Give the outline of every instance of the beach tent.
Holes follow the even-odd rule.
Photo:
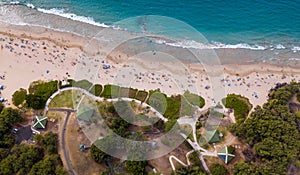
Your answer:
[[[47,121],[47,117],[45,116],[46,117],[40,116],[36,116],[36,118],[35,118],[33,127],[34,127],[38,129],[45,129],[46,127]]]
[[[83,120],[89,122],[90,122],[92,117],[94,114],[94,109],[91,108],[86,106],[81,106],[77,112],[77,118],[81,120]]]
[[[110,65],[105,65],[104,63],[103,68],[104,69],[110,69]]]
[[[235,155],[228,153],[228,147],[226,146],[218,152],[218,155],[226,164],[230,162],[235,156]]]
[[[213,143],[218,142],[220,141],[219,137],[219,133],[217,129],[213,129],[215,130],[208,130],[204,131],[206,132],[206,139],[208,143]]]

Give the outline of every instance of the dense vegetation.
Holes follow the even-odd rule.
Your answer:
[[[12,134],[12,126],[19,122],[23,122],[22,121],[21,115],[19,111],[11,108],[5,108],[1,111],[0,116],[0,148],[10,148],[14,143],[15,139],[13,135]]]
[[[45,134],[45,136],[36,136],[39,138],[37,144],[38,145],[29,145],[27,144],[15,145],[15,136],[12,134],[13,126],[18,123],[23,121],[20,111],[15,109],[9,108],[4,108],[0,110],[0,171],[0,175],[19,174],[41,175],[48,174],[53,174],[62,175],[66,174],[63,168],[62,163],[58,154],[57,149],[58,135],[50,132]]]
[[[201,96],[191,93],[188,91],[186,91],[183,95],[184,98],[191,104],[197,106],[201,108],[205,105],[205,101],[204,98],[201,97]]]
[[[29,93],[26,97],[26,102],[28,106],[34,109],[43,109],[45,106],[46,102],[51,95],[55,92],[57,91],[58,85],[58,81],[53,81],[47,82],[38,81],[31,83],[31,84],[29,88]]]
[[[110,157],[110,156],[106,154],[106,153],[102,151],[94,144],[93,143],[90,150],[91,156],[95,162],[99,163],[103,163],[104,160]]]
[[[87,91],[91,89],[89,88],[92,88],[93,84],[87,80],[81,80],[77,81],[70,79],[68,81],[69,84],[66,86],[77,87],[87,90]]]
[[[24,103],[25,99],[27,95],[27,90],[22,88],[21,87],[18,91],[14,92],[14,94],[12,96],[12,101],[15,106],[18,106]]]
[[[126,161],[126,169],[131,173],[129,174],[136,175],[141,175],[145,174],[145,168],[147,165],[147,161]]]
[[[205,175],[205,174],[199,166],[195,166],[191,167],[185,167],[177,169],[173,174],[176,175]]]
[[[102,92],[102,85],[97,84],[93,85],[94,86],[90,89],[90,93],[91,93],[96,96],[100,96],[100,95]]]
[[[101,95],[99,96],[106,98],[114,98],[119,97],[120,87],[121,86],[111,85],[104,85],[104,89]]]
[[[247,158],[248,162],[241,162],[236,165],[234,171],[235,174],[287,174],[288,167],[299,162],[300,148],[300,119],[295,116],[296,111],[292,112],[293,111],[289,106],[290,100],[295,94],[299,93],[300,83],[290,83],[292,84],[277,87],[270,92],[268,102],[261,107],[256,107],[255,110],[245,122],[241,124],[241,127],[237,128],[236,133],[240,138],[248,143],[254,150],[254,154],[247,150],[247,155],[255,154],[254,155]]]
[[[48,154],[58,154],[58,135],[53,133],[54,132],[48,132],[43,136],[39,135],[35,135],[35,140],[37,140],[38,144],[40,144],[45,150]]]
[[[227,175],[228,173],[228,172],[225,166],[220,164],[214,163],[216,164],[213,164],[210,168],[210,170],[212,175]]]
[[[248,99],[239,95],[231,94],[230,93],[227,97],[222,100],[222,102],[225,106],[227,108],[232,108],[234,111],[234,115],[236,119],[237,123],[240,123],[244,121],[248,115],[250,111],[252,108],[252,106]]]

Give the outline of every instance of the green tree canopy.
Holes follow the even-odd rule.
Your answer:
[[[12,96],[12,100],[14,105],[17,106],[22,105],[25,100],[27,94],[27,90],[22,88],[21,87],[18,91],[14,92],[14,94]]]

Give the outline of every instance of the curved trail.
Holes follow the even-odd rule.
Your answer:
[[[145,107],[147,107],[153,112],[162,120],[167,123],[168,119],[166,118],[159,112],[148,104],[135,99],[129,98],[123,98],[125,97],[120,98],[106,99],[102,97],[96,96],[92,94],[88,91],[84,89],[77,87],[65,87],[67,88],[60,89],[51,95],[48,99],[45,106],[44,113],[45,115],[48,110],[59,111],[67,112],[67,115],[65,121],[64,121],[61,134],[62,134],[61,139],[62,137],[62,149],[68,171],[73,175],[77,175],[75,171],[74,171],[70,162],[69,154],[67,152],[65,146],[65,132],[67,123],[70,116],[71,112],[75,112],[78,110],[67,109],[53,108],[49,108],[49,105],[53,99],[55,97],[61,93],[65,91],[74,90],[78,91],[93,98],[94,99],[100,101],[106,100],[110,102],[115,102],[121,100],[127,101],[129,102],[133,101],[140,104]],[[186,155],[188,164],[189,164],[188,155],[189,154],[195,151],[203,151],[199,153],[199,158],[205,170],[210,174],[210,172],[203,158],[203,156],[211,156],[215,157],[217,156],[216,149],[215,152],[210,152],[205,149],[204,149],[198,144],[196,136],[196,130],[195,125],[198,118],[199,114],[206,113],[206,111],[201,112],[198,110],[197,114],[196,114],[189,118],[183,117],[185,118],[180,118],[178,121],[179,124],[188,124],[192,126],[193,132],[193,136],[196,142],[192,142],[189,138],[187,140],[193,148],[195,150],[193,150]],[[184,166],[188,166],[187,165],[180,161],[177,157],[173,156],[170,156],[169,159],[170,162],[173,170],[175,170],[172,159],[174,159],[180,163]]]
[[[51,95],[48,99],[45,106],[44,113],[45,114],[49,109],[49,105],[51,101],[52,101],[54,97],[58,95],[62,92],[64,91],[75,90],[80,92],[91,97],[96,100],[101,101],[105,100],[105,98],[103,97],[96,96],[92,94],[88,91],[84,89],[77,87],[65,87],[67,88],[60,89]],[[152,107],[146,103],[136,99],[122,97],[120,98],[106,99],[107,101],[112,102],[116,102],[120,100],[128,101],[129,102],[133,101],[137,103],[142,104],[143,107],[147,107],[148,108],[154,113],[162,120],[165,122],[166,122],[169,120],[162,115],[162,114]]]

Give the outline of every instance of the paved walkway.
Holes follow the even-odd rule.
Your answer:
[[[54,97],[60,94],[60,93],[64,91],[75,90],[80,92],[91,97],[96,100],[101,101],[105,100],[105,98],[97,96],[96,96],[92,94],[88,91],[84,89],[77,87],[65,87],[67,88],[60,89],[51,95],[49,99],[47,100],[44,111],[44,115],[49,109],[49,105],[51,101],[52,101]],[[133,101],[137,103],[142,104],[143,107],[147,107],[159,117],[159,118],[165,122],[166,122],[169,120],[166,118],[160,113],[155,109],[146,103],[140,101],[135,99],[129,98],[125,98],[124,97],[120,98],[106,99],[107,101],[112,102],[116,102],[120,100],[126,101],[130,102]]]
[[[181,124],[187,124],[191,126],[193,131],[193,134],[194,142],[189,139],[187,139],[188,143],[192,146],[194,150],[191,151],[186,154],[188,165],[179,160],[178,158],[174,156],[170,156],[169,159],[171,165],[173,170],[175,170],[175,167],[173,163],[172,159],[174,159],[184,166],[186,166],[190,165],[189,159],[188,158],[189,154],[190,154],[195,151],[203,151],[199,153],[199,158],[201,162],[204,169],[210,174],[209,168],[208,168],[204,159],[203,156],[212,156],[217,157],[217,153],[216,151],[212,152],[210,152],[200,146],[198,143],[196,135],[196,123],[198,119],[201,114],[206,114],[207,110],[202,111],[198,108],[193,116],[189,116],[183,117],[178,119],[178,123]],[[69,118],[71,112],[75,112],[76,110],[49,108],[49,105],[53,98],[58,95],[62,92],[64,91],[75,90],[80,92],[91,97],[96,100],[101,101],[106,100],[103,97],[96,96],[92,94],[88,91],[84,89],[77,87],[65,87],[67,88],[60,89],[53,94],[51,96],[47,101],[45,107],[44,113],[45,115],[48,110],[52,110],[61,111],[67,112],[67,116],[64,122],[62,130],[62,148],[65,159],[67,166],[68,171],[73,175],[77,174],[74,172],[69,160],[69,156],[65,148],[65,128]],[[126,98],[122,97],[123,98],[106,99],[108,101],[111,102],[115,102],[121,100],[127,101],[129,102],[133,101],[135,102],[143,105],[143,107],[147,107],[153,112],[162,120],[167,123],[168,119],[166,118],[154,108],[147,104],[138,100],[130,98]]]

